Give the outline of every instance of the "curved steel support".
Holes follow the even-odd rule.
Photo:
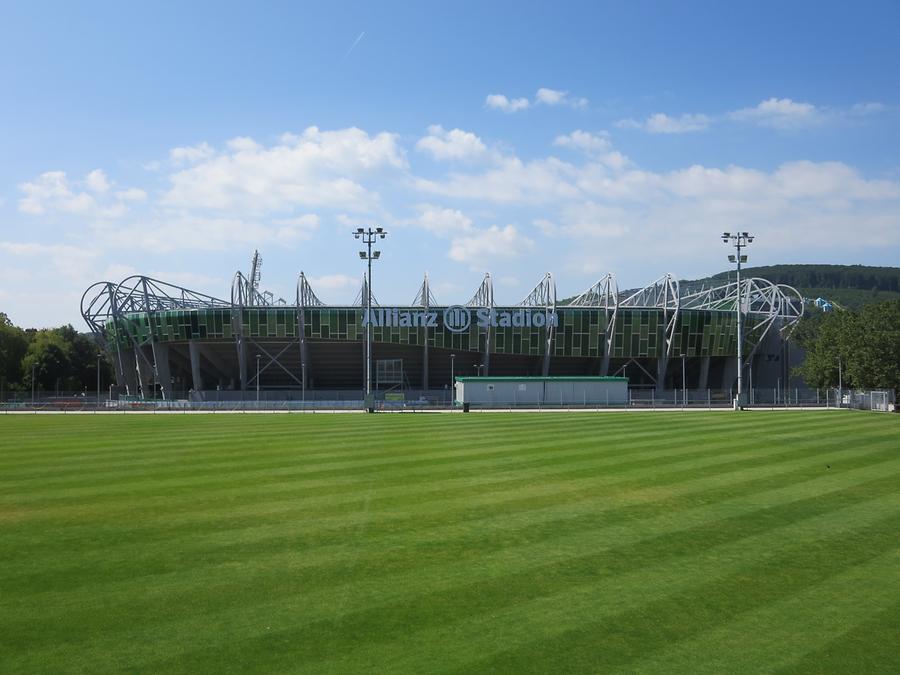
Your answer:
[[[495,307],[492,280],[490,273],[485,273],[484,277],[481,284],[472,297],[466,304],[467,307],[484,308],[491,308]]]
[[[353,306],[366,307],[366,300],[368,292],[368,285],[366,276],[364,273],[361,287],[353,303]],[[373,307],[380,305],[372,292],[371,301]]]
[[[311,366],[308,351],[305,333],[306,317],[306,310],[311,307],[321,307],[325,304],[315,295],[303,271],[298,274],[296,293],[296,315],[301,364],[301,381],[305,399],[305,390],[308,385],[308,370]]]
[[[555,282],[551,273],[547,272],[541,280],[518,306],[528,307],[543,308],[549,320],[550,315],[555,317],[557,300]],[[550,361],[555,337],[556,327],[555,322],[547,320],[546,325],[545,353],[542,364],[542,375],[546,377],[549,373]]]
[[[600,375],[608,375],[610,358],[613,351],[619,300],[619,292],[615,276],[610,272],[578,296],[571,302],[569,306],[603,309],[605,322],[604,331],[604,350],[600,366]]]

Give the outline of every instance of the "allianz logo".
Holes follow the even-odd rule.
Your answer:
[[[367,312],[363,312],[363,325],[382,327],[436,328],[442,326],[451,332],[460,333],[470,329],[474,317],[477,326],[482,328],[493,327],[535,327],[558,326],[558,317],[556,311],[536,309],[512,309],[480,308],[474,309],[454,304],[441,310],[414,310],[399,308],[373,308]]]

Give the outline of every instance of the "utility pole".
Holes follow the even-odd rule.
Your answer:
[[[754,237],[747,232],[738,232],[733,234],[725,231],[722,236],[723,243],[727,244],[731,243],[738,253],[727,256],[729,261],[737,264],[737,283],[736,306],[737,330],[737,360],[738,364],[737,381],[737,396],[735,402],[735,409],[740,409],[743,403],[742,380],[743,365],[742,306],[741,271],[741,265],[747,261],[747,256],[742,254],[742,249],[754,241]]]
[[[381,252],[377,250],[373,251],[372,246],[379,238],[384,239],[388,233],[381,227],[373,228],[364,228],[360,227],[353,233],[355,238],[360,240],[367,246],[367,250],[358,252],[360,259],[367,261],[367,289],[365,322],[366,330],[366,396],[368,400],[372,393],[371,381],[372,375],[372,334],[371,330],[372,290],[372,261],[380,258]]]

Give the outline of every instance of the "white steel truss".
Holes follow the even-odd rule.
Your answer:
[[[487,308],[494,307],[494,296],[492,283],[492,279],[490,273],[486,273],[481,284],[471,299],[466,303],[466,307]]]

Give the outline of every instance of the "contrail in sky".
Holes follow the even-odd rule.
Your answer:
[[[365,31],[362,31],[353,43],[345,54],[341,61],[342,63],[348,57],[353,50],[359,43],[365,35]]]

